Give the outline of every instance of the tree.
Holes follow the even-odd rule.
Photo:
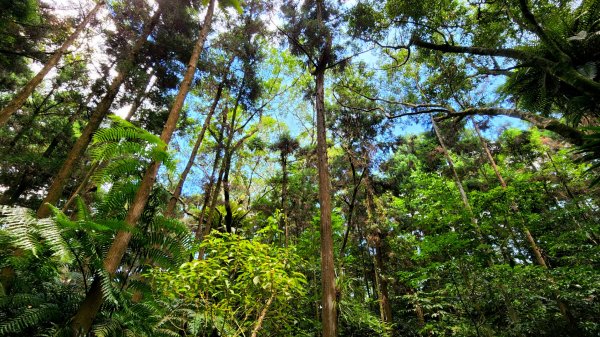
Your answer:
[[[165,144],[169,143],[178,121],[180,112],[193,80],[198,60],[211,27],[215,4],[216,0],[210,0],[207,11],[197,40],[176,98],[171,109],[160,138]],[[95,278],[85,299],[81,304],[77,313],[73,319],[72,328],[74,334],[87,333],[103,301],[101,283],[99,279]],[[147,168],[125,219],[125,223],[131,226],[136,226],[146,204],[161,162],[153,161]],[[103,261],[104,267],[109,274],[115,274],[132,236],[131,232],[120,231],[115,238]]]
[[[327,70],[339,65],[333,44],[333,31],[336,29],[326,25],[336,14],[332,6],[328,5],[321,0],[303,2],[299,14],[297,11],[298,3],[291,1],[286,2],[282,8],[289,21],[282,32],[287,36],[292,53],[306,58],[306,62],[310,68],[315,82],[314,93],[316,117],[317,139],[317,164],[319,175],[319,193],[321,240],[322,295],[322,307],[323,337],[332,337],[337,335],[335,271],[331,219],[331,185],[327,155],[325,91],[325,74]]]
[[[23,87],[7,105],[0,110],[0,127],[5,125],[12,114],[14,114],[23,104],[50,71],[55,67],[71,45],[72,45],[81,33],[94,18],[96,14],[104,4],[104,0],[100,0],[94,7],[85,17],[75,30],[63,44],[54,53],[50,59],[46,62],[41,70]]]
[[[282,168],[281,197],[280,207],[282,214],[280,222],[280,227],[283,228],[285,237],[285,246],[288,247],[289,232],[288,228],[287,209],[287,205],[288,173],[288,157],[296,151],[299,147],[299,142],[291,137],[288,133],[281,134],[276,142],[271,145],[271,149],[276,150],[280,152],[280,163]]]
[[[145,24],[141,35],[138,37],[123,63],[123,67],[112,81],[105,95],[99,103],[90,118],[88,123],[75,143],[66,158],[61,168],[54,178],[43,201],[37,212],[38,217],[42,218],[50,215],[50,211],[48,205],[55,205],[62,195],[63,189],[73,170],[77,162],[81,157],[87,148],[93,134],[98,128],[108,113],[111,106],[123,83],[132,67],[136,64],[136,58],[160,19],[161,12],[160,8],[154,13],[149,22]]]

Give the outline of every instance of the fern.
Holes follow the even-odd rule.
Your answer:
[[[94,336],[103,337],[108,337],[118,335],[118,333],[122,328],[121,323],[116,320],[110,320],[97,324],[93,325],[92,331]]]
[[[7,321],[0,324],[0,336],[11,335],[37,325],[41,322],[51,320],[55,317],[60,315],[61,310],[57,304],[46,303],[36,307],[25,309],[23,313]]]
[[[66,263],[74,259],[67,244],[62,235],[62,230],[52,218],[37,219],[34,214],[30,209],[20,207],[0,206],[1,224],[2,228],[5,232],[12,240],[12,244],[17,248],[31,252],[37,258],[43,243],[47,245],[54,255],[59,258],[62,262]]]
[[[91,153],[94,159],[98,161],[111,159],[122,156],[135,155],[147,156],[152,160],[168,161],[169,157],[166,144],[157,136],[122,119],[113,115],[110,117],[113,123],[111,127],[102,129],[96,132],[93,137],[92,143],[93,147]]]

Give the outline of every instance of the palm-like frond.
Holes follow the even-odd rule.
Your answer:
[[[0,227],[11,240],[12,244],[17,248],[29,251],[36,257],[41,248],[43,243],[47,245],[54,255],[64,262],[70,261],[73,257],[67,243],[62,236],[62,230],[57,224],[54,219],[49,218],[41,219],[37,219],[32,210],[22,207],[0,206]]]

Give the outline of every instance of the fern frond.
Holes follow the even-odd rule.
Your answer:
[[[29,251],[37,257],[43,241],[52,251],[54,256],[58,257],[62,262],[66,263],[72,260],[73,258],[67,243],[62,236],[61,229],[53,218],[37,219],[34,214],[30,209],[19,207],[0,206],[0,227],[11,237],[13,245],[18,248]],[[60,213],[57,209],[53,207],[54,213]]]
[[[105,302],[109,302],[113,305],[118,306],[120,302],[119,300],[120,294],[119,290],[114,287],[110,275],[104,269],[100,269],[98,273],[98,277],[100,278],[101,286],[103,297]]]
[[[34,215],[32,211],[26,208],[1,205],[0,208],[0,215],[2,215],[0,226],[12,239],[12,244],[16,247],[27,251],[31,251],[36,257],[39,250],[39,244],[35,237],[35,230],[38,220]],[[39,221],[49,221],[51,220],[46,219],[45,219]]]
[[[109,337],[114,336],[118,334],[122,328],[121,324],[117,320],[111,319],[104,322],[96,324],[92,327],[92,331],[94,336],[103,337]]]
[[[0,336],[13,335],[21,332],[26,329],[37,325],[42,322],[48,321],[59,315],[61,311],[57,304],[46,303],[37,307],[27,309],[20,315],[14,318],[0,324]]]

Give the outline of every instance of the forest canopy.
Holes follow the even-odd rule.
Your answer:
[[[0,336],[323,336],[516,336],[599,336],[600,327],[600,0],[385,0],[53,0],[0,0]]]

